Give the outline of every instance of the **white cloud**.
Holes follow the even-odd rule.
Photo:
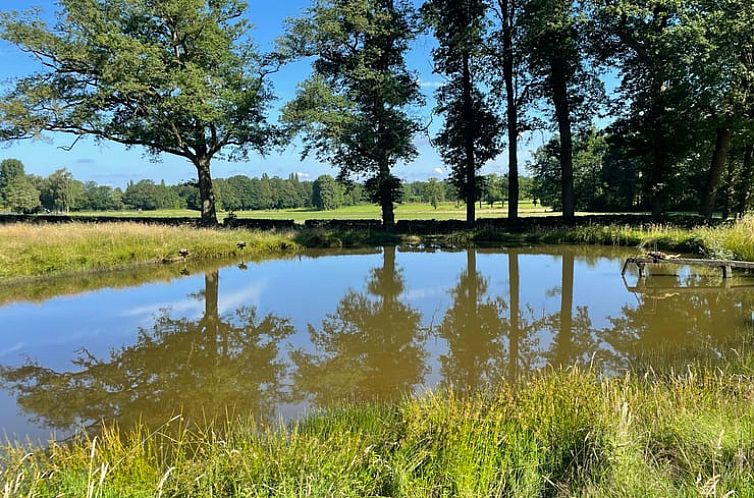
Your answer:
[[[433,172],[437,174],[443,174],[444,172],[442,168],[438,167],[433,169]]]
[[[419,84],[421,88],[430,88],[435,89],[441,87],[444,83],[441,81],[425,81],[419,80]]]
[[[307,180],[311,178],[311,176],[309,173],[301,172],[297,172],[295,173],[299,180]]]

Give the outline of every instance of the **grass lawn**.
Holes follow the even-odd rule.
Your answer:
[[[342,207],[331,211],[323,211],[307,208],[271,210],[239,211],[235,213],[238,218],[280,219],[291,219],[297,222],[302,222],[308,219],[381,219],[380,207],[375,204],[362,204],[362,205]],[[396,220],[436,219],[438,220],[465,219],[465,205],[451,202],[444,202],[439,205],[437,209],[433,209],[431,205],[424,203],[408,203],[396,205]],[[72,215],[89,216],[122,216],[145,217],[198,217],[200,212],[191,210],[163,210],[138,212],[130,211],[98,212],[73,212]],[[532,216],[555,215],[560,214],[552,211],[547,207],[535,206],[530,202],[520,203],[520,212],[522,216]],[[499,204],[491,209],[486,203],[480,208],[477,204],[477,218],[494,218],[505,217],[507,213],[507,205],[502,208]],[[224,219],[227,213],[219,211],[218,216],[220,220]]]

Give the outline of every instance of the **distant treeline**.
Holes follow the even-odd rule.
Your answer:
[[[26,174],[22,163],[15,159],[7,159],[0,163],[0,208],[19,213],[89,211],[182,209],[201,210],[201,197],[196,182],[187,182],[171,185],[150,180],[130,181],[125,189],[77,180],[67,169],[59,169],[47,177]],[[214,180],[216,204],[225,211],[307,208],[329,210],[340,207],[367,203],[371,201],[363,184],[355,182],[343,183],[328,175],[323,175],[312,181],[300,180],[297,174],[290,174],[287,179],[264,174],[259,179],[241,175]],[[443,201],[462,202],[457,189],[451,182],[431,179],[402,184],[402,202],[423,202],[436,206]],[[507,177],[492,174],[480,179],[485,188],[480,191],[479,201],[492,205],[506,202]],[[532,181],[525,179],[523,192],[530,196],[533,192]]]

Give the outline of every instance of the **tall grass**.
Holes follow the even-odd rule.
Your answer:
[[[8,444],[0,457],[0,494],[4,497],[262,497],[335,497],[370,496],[433,497],[525,497],[592,496],[596,497],[747,496],[754,494],[754,360],[745,356],[723,369],[696,366],[681,374],[652,374],[604,379],[589,371],[573,369],[544,372],[518,385],[503,384],[493,391],[465,394],[450,390],[388,404],[345,407],[315,414],[292,426],[265,427],[248,421],[233,421],[199,430],[175,420],[156,430],[140,429],[124,433],[110,426],[94,438],[82,437],[68,444],[53,444],[46,450]]]
[[[507,234],[488,230],[468,234],[467,241],[480,242],[492,242],[559,243],[628,246],[638,247],[647,250],[655,249],[695,254],[706,257],[754,261],[754,216],[750,216],[737,221],[712,227],[704,226],[693,228],[683,228],[671,225],[658,225],[654,224],[641,226],[600,225],[596,224],[575,227],[546,229],[535,229],[522,234]]]
[[[74,223],[47,225],[12,224],[0,226],[0,278],[56,275],[84,270],[109,270],[130,265],[170,261],[180,258],[179,251],[183,249],[189,250],[187,258],[191,260],[228,258],[244,254],[250,257],[295,250],[297,245],[289,234],[243,230],[217,230],[132,223],[109,223],[95,224]],[[241,250],[236,246],[239,241],[244,241],[247,246]]]

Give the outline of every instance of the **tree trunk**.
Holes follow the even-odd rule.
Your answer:
[[[508,143],[509,178],[508,191],[508,219],[514,219],[518,218],[519,187],[517,145],[518,133],[518,111],[514,86],[514,76],[513,69],[514,61],[512,35],[513,14],[508,0],[501,0],[500,7],[503,18],[503,74],[506,90],[506,107]]]
[[[728,161],[725,174],[723,194],[722,205],[722,219],[726,220],[730,217],[732,204],[733,188],[734,165],[729,161]]]
[[[562,201],[563,217],[570,220],[574,218],[575,212],[575,205],[573,181],[572,136],[568,94],[566,68],[564,61],[555,58],[551,63],[551,86],[553,103],[555,108],[560,138],[560,156]]]
[[[471,125],[474,119],[473,115],[471,77],[469,63],[470,56],[467,54],[463,54],[463,100],[464,122],[465,127],[464,134],[465,159],[466,195],[466,223],[472,226],[475,222],[476,180],[476,169],[474,153],[474,138]]]
[[[218,222],[216,212],[215,199],[212,180],[210,170],[210,158],[198,158],[195,162],[198,175],[198,187],[200,192],[201,206],[201,224],[204,226],[217,226]]]
[[[382,165],[380,168],[380,187],[379,185],[380,192],[379,197],[382,213],[383,227],[387,230],[392,230],[395,224],[393,194],[391,190],[390,173],[390,168],[386,165]]]
[[[725,168],[727,157],[731,142],[732,134],[732,128],[721,127],[716,130],[716,135],[715,148],[712,156],[710,169],[704,191],[700,210],[700,214],[708,218],[712,217],[714,210],[717,191],[721,178]]]
[[[743,216],[747,211],[750,205],[752,185],[754,182],[754,144],[748,143],[745,148],[742,168],[738,182],[736,211],[738,215]]]

